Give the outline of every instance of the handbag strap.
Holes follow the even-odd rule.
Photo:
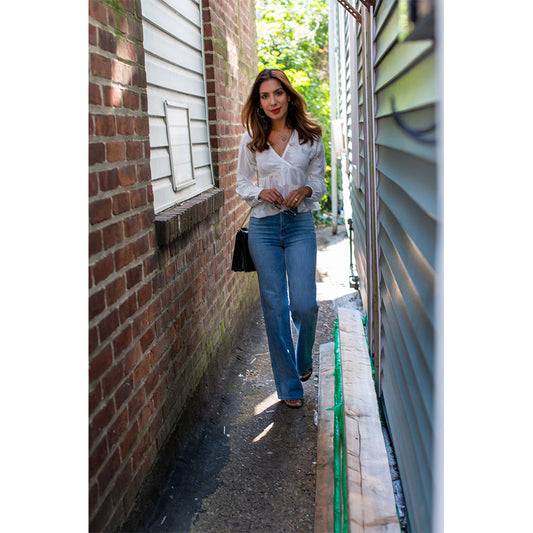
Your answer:
[[[243,227],[250,216],[252,208],[251,206],[247,212],[246,211],[246,216],[243,220],[242,224],[240,224],[240,227]]]

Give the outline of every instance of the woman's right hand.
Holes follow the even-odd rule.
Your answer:
[[[262,189],[258,196],[258,199],[262,200],[271,204],[279,208],[283,205],[284,199],[280,192],[275,189]]]

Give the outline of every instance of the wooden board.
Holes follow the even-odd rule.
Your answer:
[[[317,461],[316,495],[315,506],[315,533],[331,533],[334,527],[333,508],[334,484],[334,454],[333,443],[334,421],[334,412],[326,410],[334,406],[334,398],[335,380],[333,374],[335,367],[334,342],[320,345],[319,385],[318,408],[318,428]]]
[[[370,361],[360,313],[355,309],[339,308],[338,312],[345,425],[348,499],[348,510],[350,525],[349,532],[382,533],[400,532],[389,465],[382,432]]]

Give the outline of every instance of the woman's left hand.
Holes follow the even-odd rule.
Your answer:
[[[311,196],[312,192],[311,188],[307,186],[304,186],[289,192],[285,199],[284,204],[287,208],[297,208],[303,200],[305,198]]]

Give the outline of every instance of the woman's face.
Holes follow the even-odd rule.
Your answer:
[[[262,82],[259,88],[259,98],[261,107],[269,118],[273,121],[285,120],[288,112],[289,98],[282,85],[278,80],[273,78]]]

